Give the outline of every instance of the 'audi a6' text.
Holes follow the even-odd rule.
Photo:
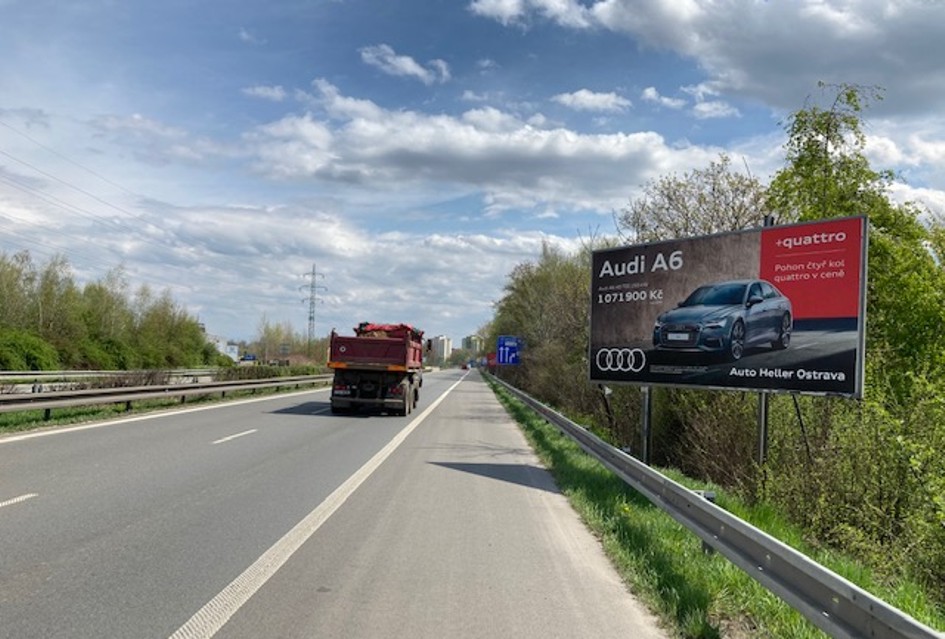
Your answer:
[[[675,308],[659,315],[654,325],[653,344],[658,349],[672,351],[687,351],[719,354],[731,360],[739,360],[747,349],[769,345],[777,350],[789,347],[793,326],[792,303],[772,284],[763,280],[735,280],[700,286]]]

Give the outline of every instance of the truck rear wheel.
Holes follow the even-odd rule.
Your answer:
[[[412,396],[412,387],[409,383],[405,383],[403,389],[403,403],[402,414],[405,416],[409,415],[412,410],[413,405]]]

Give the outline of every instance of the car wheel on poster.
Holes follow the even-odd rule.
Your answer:
[[[729,343],[729,356],[732,361],[738,361],[744,353],[745,333],[745,325],[740,319],[733,324],[730,336]]]

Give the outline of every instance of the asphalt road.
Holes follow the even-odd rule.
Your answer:
[[[297,393],[84,427],[0,438],[0,637],[17,639],[73,637],[518,637],[630,636],[645,639],[665,636],[623,587],[592,535],[584,528],[477,373],[445,372],[426,376],[419,407],[409,416],[331,416],[325,391]]]

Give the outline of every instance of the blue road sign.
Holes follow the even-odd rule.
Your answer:
[[[497,348],[496,352],[498,365],[517,365],[519,362],[519,353],[521,346],[521,341],[519,337],[515,336],[499,336],[497,343]]]

